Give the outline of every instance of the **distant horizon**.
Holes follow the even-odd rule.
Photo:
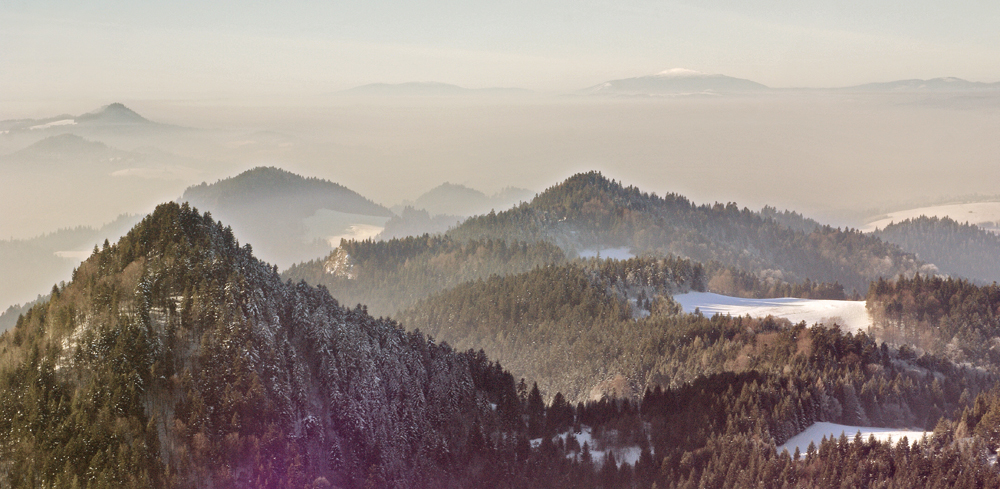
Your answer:
[[[288,93],[234,94],[226,95],[208,92],[175,97],[133,97],[109,95],[108,98],[89,97],[73,100],[57,97],[32,105],[32,101],[22,101],[18,104],[8,104],[0,109],[0,122],[24,119],[42,119],[64,115],[78,116],[116,104],[153,103],[188,104],[212,103],[224,106],[252,106],[255,101],[271,106],[285,102],[292,106],[312,101],[318,98],[339,95],[352,95],[348,92],[370,87],[399,87],[423,85],[455,88],[472,92],[505,91],[520,91],[527,95],[555,97],[579,94],[591,88],[615,81],[657,77],[672,71],[686,71],[709,77],[718,76],[757,83],[776,93],[800,90],[809,91],[840,90],[915,81],[955,80],[974,84],[995,85],[991,89],[1000,90],[1000,77],[995,81],[976,80],[947,75],[924,78],[900,78],[888,80],[875,80],[850,85],[830,86],[774,86],[749,78],[743,78],[723,73],[701,72],[684,68],[671,68],[657,72],[608,79],[588,86],[557,90],[539,90],[513,85],[506,86],[496,85],[470,86],[453,82],[429,79],[394,82],[375,81],[347,87],[310,93]],[[360,97],[379,98],[378,94],[359,94]]]
[[[23,113],[38,105],[78,100],[168,100],[273,97],[283,94],[318,94],[370,84],[431,80],[470,88],[517,87],[547,93],[574,91],[606,81],[648,75],[675,68],[723,74],[778,88],[833,88],[885,81],[950,77],[987,82],[999,81],[1000,5],[964,0],[944,4],[923,0],[902,4],[886,1],[829,4],[813,0],[787,5],[761,0],[670,0],[653,4],[639,0],[579,2],[553,0],[525,3],[500,1],[488,4],[408,4],[390,0],[328,4],[299,0],[274,4],[234,6],[228,2],[181,4],[135,4],[114,0],[97,0],[86,4],[57,0],[50,2],[13,2],[0,6],[0,42],[6,53],[0,63],[0,106]]]

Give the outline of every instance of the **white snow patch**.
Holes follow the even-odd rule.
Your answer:
[[[615,248],[604,248],[597,250],[590,249],[579,251],[579,258],[595,258],[599,257],[605,259],[610,258],[620,260],[625,260],[636,257],[635,256],[628,247],[619,247]]]
[[[75,125],[76,121],[73,119],[64,119],[43,124],[29,127],[29,130],[36,130],[45,129],[58,126]]]
[[[866,330],[871,324],[871,319],[865,307],[865,301],[820,300],[816,299],[786,298],[762,299],[746,299],[705,292],[691,292],[684,294],[680,294],[673,297],[685,313],[693,313],[696,308],[707,316],[718,314],[737,316],[765,317],[770,316],[784,318],[794,323],[805,321],[808,326],[817,323],[829,325],[836,323],[845,330],[854,331]]]
[[[318,209],[313,215],[303,220],[307,230],[305,238],[306,242],[310,242],[315,239],[323,239],[329,243],[331,247],[339,247],[341,239],[353,240],[361,240],[372,238],[381,232],[389,218],[387,217],[352,214],[324,209]]]
[[[665,70],[658,73],[657,76],[664,77],[683,77],[704,76],[705,73],[694,70],[682,68],[674,68]]]
[[[881,442],[890,441],[894,444],[900,441],[903,437],[907,438],[911,445],[920,440],[925,434],[930,437],[932,432],[886,428],[851,426],[825,422],[816,422],[804,431],[788,440],[785,444],[777,447],[778,454],[785,450],[793,455],[797,447],[801,454],[805,454],[811,441],[818,448],[824,436],[828,439],[839,439],[842,433],[847,436],[852,442],[856,434],[860,432],[862,440],[867,441],[871,435]]]
[[[915,219],[921,216],[936,217],[948,217],[960,223],[968,222],[979,226],[985,229],[1000,234],[1000,202],[994,201],[992,202],[957,203],[911,209],[893,212],[882,218],[868,222],[861,230],[865,232],[870,232],[876,229],[883,229],[891,223],[898,223],[908,219]]]
[[[379,226],[364,224],[356,224],[348,227],[346,233],[327,237],[328,244],[333,247],[338,247],[343,239],[350,241],[360,241],[376,237],[385,227]]]
[[[581,447],[580,451],[568,454],[567,457],[574,457],[579,462],[582,451],[582,447],[586,442],[591,455],[591,459],[594,464],[599,466],[603,464],[608,452],[613,453],[615,459],[619,466],[626,464],[634,466],[638,461],[641,455],[641,448],[638,446],[629,446],[606,449],[595,449],[595,442],[592,436],[590,427],[583,426],[580,433],[568,432],[557,435],[553,440],[560,439],[565,443],[570,434],[575,438],[579,447]],[[542,438],[530,439],[530,443],[533,448],[537,448],[542,442]]]
[[[91,250],[76,250],[58,251],[54,252],[54,255],[60,258],[76,259],[82,261],[88,258],[93,252],[92,248]]]

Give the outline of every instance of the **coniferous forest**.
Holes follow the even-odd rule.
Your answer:
[[[474,217],[442,234],[344,242],[330,254],[283,269],[259,260],[226,224],[186,203],[162,204],[116,243],[106,242],[35,305],[12,310],[17,322],[0,336],[0,488],[148,488],[407,488],[1000,487],[997,453],[1000,448],[1000,289],[964,279],[940,276],[925,262],[927,251],[881,236],[823,226],[798,214],[767,208],[758,213],[730,205],[696,206],[677,194],[659,197],[589,173],[577,175],[511,210]],[[767,317],[715,315],[683,310],[675,295],[706,291],[739,298],[863,299],[874,322],[866,331]],[[922,436],[886,441],[846,432],[794,450],[780,448],[817,423],[913,430]],[[584,249],[629,248],[630,259],[580,258]]]

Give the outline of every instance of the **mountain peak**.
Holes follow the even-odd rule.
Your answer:
[[[82,115],[76,118],[77,122],[89,121],[116,124],[141,124],[150,123],[150,121],[124,105],[116,102],[100,108],[96,110]]]
[[[110,149],[104,143],[88,140],[75,134],[65,133],[48,137],[36,142],[19,152],[20,153],[74,153],[78,154],[85,153],[90,153]]]

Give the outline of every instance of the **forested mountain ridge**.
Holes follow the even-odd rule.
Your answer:
[[[456,468],[471,439],[513,439],[519,428],[513,378],[480,356],[456,353],[386,320],[376,320],[360,309],[345,309],[324,290],[281,281],[274,268],[254,258],[249,246],[239,247],[230,229],[186,206],[165,203],[113,246],[107,243],[76,270],[71,283],[53,288],[50,300],[32,307],[0,341],[0,487],[327,487],[331,484],[344,487],[468,487],[469,472]],[[492,461],[498,471],[516,460],[512,447]]]
[[[261,487],[358,488],[377,487],[620,488],[763,485],[821,485],[839,479],[860,487],[923,482],[966,488],[970,477],[988,486],[998,482],[998,474],[986,460],[986,436],[996,424],[990,397],[977,396],[996,381],[989,373],[958,366],[941,358],[882,346],[866,335],[776,321],[678,314],[668,310],[646,320],[634,321],[633,294],[663,294],[697,285],[698,267],[685,259],[577,262],[471,284],[499,283],[536,276],[552,290],[548,274],[556,274],[567,287],[540,304],[597,307],[586,315],[617,321],[633,331],[628,340],[605,346],[605,352],[658,360],[654,387],[635,400],[604,398],[574,405],[558,392],[547,405],[539,389],[520,383],[480,351],[460,353],[392,321],[372,318],[362,307],[344,308],[322,288],[281,280],[274,267],[255,259],[249,245],[239,246],[231,230],[186,205],[162,205],[116,244],[106,243],[77,269],[71,283],[53,287],[50,299],[27,310],[14,329],[0,335],[0,487]],[[905,449],[863,440],[825,443],[798,459],[773,448],[814,421],[939,427],[933,439]],[[577,318],[572,310],[528,307],[520,317]],[[967,420],[935,423],[942,414],[964,410]],[[622,450],[637,450],[638,457],[618,465]],[[575,432],[593,438],[578,444]]]
[[[787,282],[807,280],[843,284],[847,290],[863,292],[871,281],[881,276],[912,275],[923,266],[914,256],[878,239],[854,230],[842,230],[823,226],[808,232],[790,228],[774,219],[737,207],[734,203],[697,206],[676,193],[659,197],[608,179],[596,172],[575,175],[543,192],[530,202],[504,212],[473,217],[447,234],[460,240],[488,238],[532,242],[541,240],[553,242],[568,250],[620,247],[628,247],[641,254],[682,256],[701,262],[715,261],[751,272],[780,271]]]
[[[364,303],[374,315],[389,315],[411,306],[428,295],[462,283],[497,275],[525,272],[539,266],[564,262],[565,258],[563,251],[554,245],[542,242],[527,244],[488,239],[461,242],[445,236],[424,235],[379,241],[342,241],[341,246],[326,257],[294,265],[282,273],[282,278],[325,286],[332,295],[347,304]]]
[[[991,282],[1000,281],[1000,236],[969,223],[962,224],[948,217],[941,218],[922,216],[918,218],[890,224],[883,229],[873,231],[873,235],[883,240],[897,245],[916,254],[919,259],[936,265],[941,272],[946,274],[983,282]]]
[[[347,304],[365,304],[373,315],[393,315],[416,305],[418,301],[436,293],[473,281],[527,272],[539,267],[564,264],[567,260],[563,251],[555,245],[544,241],[530,243],[490,239],[460,241],[446,235],[425,235],[391,239],[386,241],[342,241],[341,246],[323,258],[297,264],[282,272],[282,278],[326,287],[332,295]],[[665,259],[645,258],[630,267],[653,266],[665,262],[677,263],[684,262],[686,267],[698,270],[696,290],[705,290],[740,297],[792,297],[845,299],[842,285],[808,281],[792,284],[773,273],[763,277],[714,262],[703,265],[696,262],[669,257]]]

